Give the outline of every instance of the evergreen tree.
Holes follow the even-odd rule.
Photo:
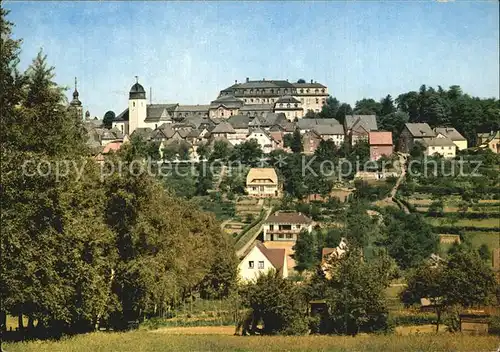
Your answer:
[[[290,147],[293,153],[302,153],[303,151],[302,137],[301,136],[300,131],[297,127],[293,133],[292,138],[291,145]]]

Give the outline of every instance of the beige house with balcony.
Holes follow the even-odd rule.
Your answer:
[[[296,241],[300,232],[304,230],[311,232],[312,230],[312,220],[303,214],[295,212],[284,212],[278,211],[269,217],[264,224],[263,229],[264,241]]]
[[[262,198],[269,197],[279,197],[278,177],[274,168],[251,168],[247,176],[246,181],[246,190],[249,196]]]

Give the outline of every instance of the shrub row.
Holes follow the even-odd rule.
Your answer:
[[[426,185],[416,185],[415,187],[411,187],[411,192],[426,193],[438,195],[444,195],[463,194],[472,191],[477,194],[489,194],[498,195],[498,188],[494,186],[489,186],[472,188],[468,188],[457,186],[448,186]],[[401,188],[402,191],[409,190],[406,185],[402,185]]]
[[[448,218],[459,217],[463,219],[481,219],[496,218],[500,218],[500,212],[478,213],[480,212],[468,212],[464,213],[460,212],[433,212],[417,211],[427,217],[441,218],[439,217]]]
[[[415,314],[413,315],[389,315],[389,322],[394,326],[404,326],[417,325],[421,325],[436,324],[436,314]]]
[[[440,233],[459,234],[462,232],[466,231],[467,232],[471,231],[482,232],[500,232],[500,227],[487,227],[465,226],[446,226],[440,225],[442,226],[433,226],[434,232],[436,233]]]
[[[173,320],[162,318],[151,318],[140,325],[148,329],[157,329],[163,327],[183,327],[206,326],[230,326],[235,324],[235,323],[232,317],[222,317],[219,319],[212,319],[210,320],[204,319],[182,320],[184,319],[177,320]]]

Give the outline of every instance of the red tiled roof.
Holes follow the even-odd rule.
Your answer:
[[[286,250],[283,248],[269,248],[265,247],[265,245],[260,242],[256,242],[256,245],[259,249],[266,257],[271,263],[273,265],[277,272],[282,274],[283,268],[285,262]]]
[[[376,131],[378,132],[369,132],[369,141],[370,145],[392,145],[393,143],[392,136],[392,132],[382,132]]]
[[[266,223],[277,223],[298,224],[308,224],[312,222],[312,220],[303,214],[302,213],[292,212],[276,212],[272,215],[267,218]]]
[[[104,150],[103,148],[102,154],[106,154],[112,151],[114,152],[118,151],[123,143],[124,142],[118,141],[114,142],[111,142],[105,145]]]
[[[322,249],[322,260],[325,260],[327,257],[328,256],[336,250],[336,248],[326,248],[326,247]]]

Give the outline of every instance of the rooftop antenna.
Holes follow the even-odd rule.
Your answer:
[[[75,92],[77,89],[77,77],[75,77]]]
[[[136,77],[136,83],[138,83],[138,76],[136,74],[135,79]]]
[[[152,105],[152,88],[150,85],[150,105]]]

